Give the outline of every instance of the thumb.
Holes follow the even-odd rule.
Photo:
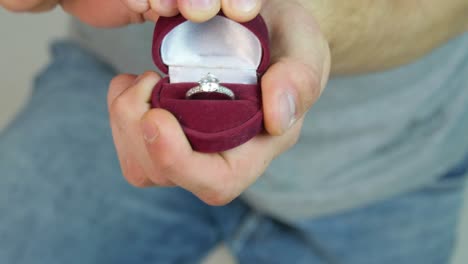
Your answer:
[[[328,80],[330,69],[330,49],[326,40],[314,18],[300,6],[296,4],[283,2],[282,6],[268,7],[265,17],[270,29],[272,41],[272,59],[274,63],[262,78],[262,90],[266,130],[273,135],[281,135],[294,125],[296,121],[301,119],[320,96]]]

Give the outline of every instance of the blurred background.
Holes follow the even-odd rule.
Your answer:
[[[33,78],[37,72],[45,66],[48,61],[48,45],[52,40],[60,38],[66,38],[68,30],[68,21],[66,15],[59,10],[46,14],[34,15],[12,14],[0,9],[0,80],[0,130],[8,124],[8,123],[28,100],[29,95]],[[452,264],[464,264],[468,263],[468,191],[465,196],[465,206],[459,230],[460,238],[455,256]],[[219,263],[227,264],[232,263],[232,261],[224,248],[219,248],[205,261],[212,264]]]

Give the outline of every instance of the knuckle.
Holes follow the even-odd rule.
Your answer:
[[[122,169],[122,173],[124,177],[130,185],[131,185],[138,188],[143,188],[147,186],[148,185],[142,169],[133,162],[129,160],[125,160],[121,165]]]
[[[159,173],[157,173],[153,171],[154,172],[148,173],[148,177],[151,181],[151,182],[157,186],[171,186],[173,185],[172,182],[171,182],[165,178],[163,174]]]
[[[109,105],[111,105],[114,99],[115,100],[119,94],[120,89],[119,88],[124,81],[126,77],[122,75],[120,75],[115,77],[110,81],[109,86],[109,88],[107,96],[107,100]]]
[[[234,198],[236,198],[223,192],[212,192],[214,193],[203,194],[200,198],[202,201],[211,206],[224,206],[230,203]]]
[[[143,75],[143,79],[144,79],[150,76],[156,75],[157,74],[153,71],[148,70],[144,72],[143,71],[142,77]]]
[[[109,116],[111,124],[116,127],[119,131],[123,132],[127,131],[130,127],[135,125],[135,117],[131,115],[133,112],[130,103],[126,99],[122,97],[118,97],[110,106],[109,112]]]
[[[227,185],[226,181],[221,181],[221,184],[215,185],[217,184],[211,184],[205,187],[200,197],[201,200],[207,204],[213,206],[223,206],[228,204],[233,200],[236,198],[236,197],[230,189],[228,183]]]
[[[110,112],[111,116],[117,119],[121,119],[122,117],[128,113],[131,108],[130,102],[123,97],[121,96],[119,96],[111,103],[110,108]]]
[[[136,162],[131,160],[125,160],[121,167],[122,167],[122,174],[129,184],[137,188],[145,188],[152,185],[161,186],[168,186],[166,187],[174,186],[174,184],[163,176],[163,175],[152,172],[146,173],[144,169]],[[149,175],[149,177],[146,176]]]
[[[175,185],[170,181],[164,177],[162,176],[158,176],[156,177],[152,177],[151,179],[152,181],[155,185],[165,187],[170,187]]]
[[[125,179],[126,177],[128,183],[134,187],[139,188],[144,188],[148,186],[145,180],[140,177],[129,177],[125,176]]]
[[[143,87],[147,85],[148,85],[148,79],[153,77],[158,76],[155,72],[151,71],[146,71],[137,77],[138,81],[135,82],[133,86],[134,87],[138,88],[138,89]]]

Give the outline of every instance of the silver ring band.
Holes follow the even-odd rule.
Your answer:
[[[208,91],[204,89],[200,86],[196,86],[198,87],[191,88],[186,94],[186,98],[189,99],[194,95],[201,93],[217,93],[222,94],[227,96],[233,100],[235,99],[235,94],[228,88],[221,86],[212,91]]]
[[[215,93],[222,94],[228,96],[231,100],[235,100],[235,95],[233,91],[226,87],[220,85],[218,80],[215,76],[208,72],[207,76],[206,76],[199,81],[199,85],[188,90],[186,94],[186,99],[190,99],[193,96],[197,94],[204,93]]]

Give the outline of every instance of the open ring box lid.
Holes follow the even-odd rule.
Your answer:
[[[239,23],[229,19],[221,13],[209,21],[199,24],[191,22],[180,16],[165,18],[161,17],[156,24],[153,42],[153,59],[157,67],[167,75],[155,87],[152,95],[151,102],[153,107],[166,109],[178,119],[184,131],[194,150],[202,152],[219,152],[234,148],[241,145],[263,131],[263,120],[260,78],[269,66],[270,60],[268,31],[263,19],[259,16],[247,23]],[[214,74],[220,81],[222,86],[226,87],[233,91],[236,99],[230,100],[221,94],[209,93],[199,94],[192,99],[185,99],[187,91],[198,85],[198,81],[209,73]]]

